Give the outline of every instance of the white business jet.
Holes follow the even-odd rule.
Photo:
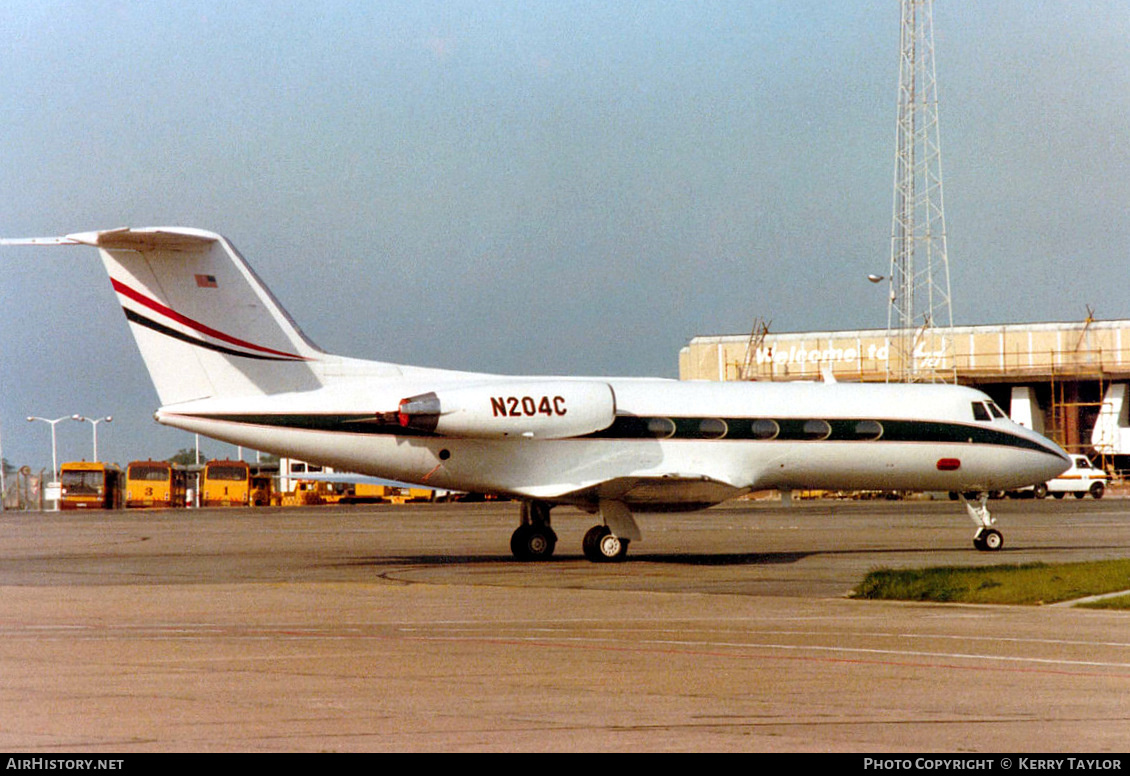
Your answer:
[[[330,355],[310,342],[226,238],[200,229],[173,227],[97,231],[58,237],[0,241],[9,245],[80,245],[98,248],[159,397],[158,422],[235,444],[374,476],[450,490],[503,494],[522,501],[520,524],[511,537],[511,549],[518,559],[549,559],[558,541],[549,521],[551,507],[568,503],[598,515],[601,522],[585,534],[582,551],[592,561],[618,561],[641,536],[634,512],[701,509],[758,489],[844,489],[942,491],[979,494],[965,505],[976,527],[974,546],[998,551],[1004,542],[987,507],[987,493],[1048,481],[1069,467],[1070,459],[1055,443],[1011,421],[984,393],[950,384],[734,383],[586,377],[516,377],[423,368]]]

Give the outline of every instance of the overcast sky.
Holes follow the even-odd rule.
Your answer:
[[[889,261],[899,26],[898,0],[736,0],[732,2],[489,2],[64,2],[9,0],[0,6],[0,237],[40,236],[122,226],[183,225],[217,230],[232,239],[315,343],[345,355],[481,371],[677,376],[677,352],[694,334],[745,333],[760,315],[778,332],[886,326],[885,288],[865,282],[867,272],[887,273]],[[937,0],[934,12],[946,212],[955,324],[1082,319],[1091,304],[1101,319],[1130,318],[1130,217],[1130,9],[1123,0]],[[153,423],[157,399],[93,248],[0,248],[0,435],[4,456],[17,464],[50,465],[50,430],[25,416],[114,415],[98,432],[106,459],[163,458],[192,443],[192,436]],[[57,428],[61,461],[90,456],[91,426],[67,421]],[[205,453],[225,456],[234,448],[208,441]]]

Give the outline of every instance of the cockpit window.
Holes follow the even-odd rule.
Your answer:
[[[1006,416],[999,406],[995,404],[995,402],[990,401],[986,403],[990,411],[994,417],[999,418],[1005,418]]]
[[[976,421],[991,421],[992,418],[986,406],[981,402],[973,402],[972,405],[973,416]]]

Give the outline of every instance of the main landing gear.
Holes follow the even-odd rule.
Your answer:
[[[546,560],[552,556],[557,542],[557,537],[550,525],[550,506],[547,502],[534,501],[521,503],[521,523],[512,535],[510,544],[513,555],[519,560]]]
[[[593,562],[609,562],[620,561],[625,558],[630,541],[625,538],[621,538],[612,533],[607,525],[595,525],[585,534],[582,544],[583,553],[587,559]]]
[[[987,506],[990,494],[982,492],[976,495],[978,503],[975,507],[965,494],[961,494],[961,499],[977,529],[973,539],[974,547],[981,551],[999,551],[1003,546],[1003,536],[1001,532],[992,527],[995,522],[991,515]]]
[[[640,539],[640,532],[630,512],[623,503],[616,501],[600,501],[598,510],[604,522],[593,527],[584,536],[582,547],[585,557],[592,562],[616,562],[625,559],[629,543]],[[550,525],[550,504],[539,501],[522,502],[520,524],[511,536],[511,550],[516,559],[529,561],[548,560],[556,549],[557,537]]]

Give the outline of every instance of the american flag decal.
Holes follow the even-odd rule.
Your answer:
[[[201,288],[217,288],[216,276],[212,275],[196,274],[195,277],[196,285]]]

